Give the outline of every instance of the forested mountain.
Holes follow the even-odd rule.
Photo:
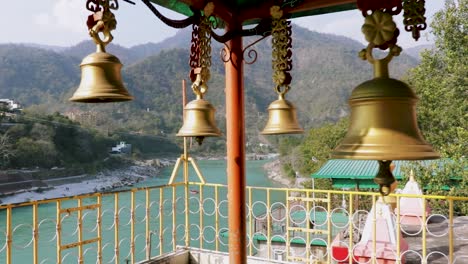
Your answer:
[[[186,29],[179,32],[175,36],[157,44],[150,43],[128,48],[110,44],[107,51],[119,57],[125,65],[122,72],[126,87],[135,98],[132,102],[126,103],[99,105],[86,105],[67,102],[78,85],[80,76],[79,63],[82,58],[96,49],[92,42],[85,42],[58,52],[20,45],[0,45],[0,98],[13,98],[36,112],[93,112],[94,119],[87,124],[109,131],[129,131],[153,135],[166,135],[176,133],[182,123],[182,114],[181,79],[188,79],[188,68],[190,37],[190,30]],[[347,114],[347,99],[353,88],[362,82],[372,77],[372,68],[368,63],[359,59],[357,53],[364,48],[362,44],[345,37],[314,32],[294,25],[293,32],[293,75],[292,88],[286,97],[296,105],[299,118],[305,129],[315,127],[326,121],[335,121]],[[259,141],[258,133],[266,122],[268,104],[276,99],[271,78],[271,40],[267,38],[254,47],[258,54],[256,63],[245,67],[246,112],[247,140],[254,143]],[[225,128],[224,91],[224,66],[219,56],[220,44],[213,43],[212,60],[212,76],[206,98],[216,107],[218,125],[224,132]],[[409,56],[403,54],[392,62],[391,76],[400,77],[417,64],[417,60]],[[206,146],[213,149],[225,146],[222,138],[214,141]],[[252,37],[245,40],[245,46],[257,39]],[[189,98],[194,98],[187,83]]]

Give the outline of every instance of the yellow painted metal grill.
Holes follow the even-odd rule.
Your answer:
[[[100,193],[18,204],[0,205],[0,263],[137,263],[175,250],[178,245],[226,252],[230,234],[227,225],[228,212],[227,187],[219,184],[189,183],[187,193],[183,182],[170,185],[135,189],[121,192]],[[370,208],[380,202],[378,193],[276,188],[248,187],[246,191],[248,254],[262,258],[305,263],[376,263],[384,251],[376,238],[379,229],[383,228],[377,219],[381,211]],[[386,254],[393,256],[397,263],[468,263],[468,217],[459,215],[457,208],[468,201],[468,197],[395,195],[396,210],[391,209],[391,218],[394,222],[393,236],[395,246]],[[368,218],[372,224],[369,240],[370,258],[364,258],[356,255],[363,237],[363,229]],[[406,198],[419,199],[422,210],[411,215],[399,213],[402,203],[408,203]],[[401,238],[408,242],[408,249],[399,248]],[[410,216],[418,224],[410,227],[406,222]],[[425,209],[428,205],[434,208],[430,212]],[[395,231],[400,230],[401,236]]]

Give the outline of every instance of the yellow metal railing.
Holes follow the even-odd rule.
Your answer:
[[[396,194],[396,209],[381,201],[378,193],[284,188],[247,187],[246,191],[248,254],[254,256],[271,260],[278,259],[285,261],[309,263],[377,263],[384,257],[394,259],[396,263],[442,263],[466,263],[468,259],[468,218],[461,216],[457,206],[468,201],[468,197],[433,196]],[[195,182],[190,182],[107,193],[98,193],[0,206],[0,263],[137,263],[175,250],[178,245],[226,252],[229,233],[227,223],[227,189],[226,185]],[[400,213],[402,197],[417,199],[421,202],[420,211],[411,215]],[[368,217],[371,223],[368,241],[363,241]],[[382,243],[380,235],[385,228],[390,231],[385,236],[390,242]],[[388,226],[382,225],[382,217],[390,211]],[[437,211],[429,212],[425,206],[439,205]],[[410,217],[414,225],[407,224]]]

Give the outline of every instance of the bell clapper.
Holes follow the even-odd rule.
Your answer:
[[[201,146],[205,137],[203,136],[197,136],[196,135],[195,140],[198,144],[200,146]]]
[[[390,165],[393,161],[386,161],[380,160],[378,161],[379,165],[379,170],[375,178],[374,177],[374,182],[378,184],[379,186],[379,191],[382,196],[387,196],[391,193],[392,189],[391,187],[394,182],[396,181],[393,175],[391,170]]]

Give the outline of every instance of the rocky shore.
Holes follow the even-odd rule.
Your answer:
[[[113,170],[105,170],[93,175],[83,175],[55,178],[47,180],[41,180],[41,185],[17,190],[9,193],[2,192],[1,203],[5,204],[27,202],[27,201],[48,199],[69,196],[78,195],[88,193],[109,191],[118,188],[127,187],[151,177],[156,177],[162,168],[174,164],[173,160],[155,159],[153,160],[135,161],[132,165],[124,168]]]
[[[295,183],[293,180],[288,177],[283,173],[281,163],[279,159],[275,159],[270,162],[266,163],[263,167],[266,172],[267,172],[268,178],[284,186],[285,187],[292,187]]]

